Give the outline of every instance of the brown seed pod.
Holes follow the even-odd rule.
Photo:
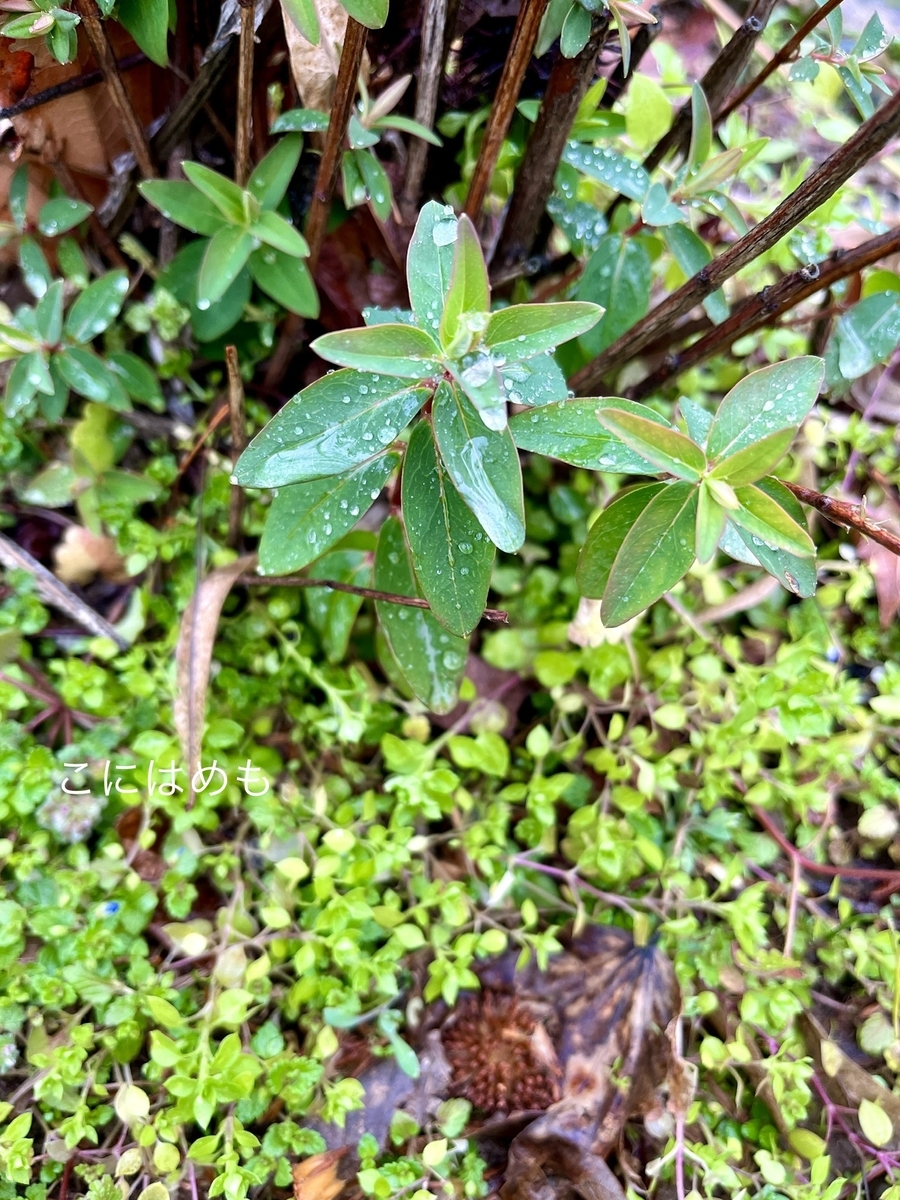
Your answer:
[[[454,1095],[468,1099],[474,1107],[487,1115],[546,1109],[560,1098],[559,1072],[543,1029],[523,1005],[513,996],[491,991],[463,998],[442,1032],[443,1048],[452,1070],[451,1087]]]

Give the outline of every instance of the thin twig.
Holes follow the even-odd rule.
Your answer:
[[[814,10],[793,36],[773,57],[754,78],[731,99],[715,116],[716,123],[722,122],[734,111],[747,101],[780,66],[790,61],[805,38],[840,4],[843,0],[826,0],[822,5]]]
[[[648,344],[750,262],[766,252],[828,199],[861,167],[879,153],[900,131],[900,94],[899,90],[839,149],[816,170],[767,217],[659,305],[643,320],[619,338],[599,356],[575,374],[571,381],[578,395],[589,395],[602,384],[604,377],[637,356]]]
[[[432,128],[437,109],[442,73],[444,42],[447,13],[447,0],[425,0],[422,14],[420,63],[417,76],[414,120],[427,128]],[[430,144],[419,138],[410,138],[402,201],[405,219],[412,220],[420,197]]]
[[[85,32],[104,77],[114,105],[122,121],[125,133],[143,179],[152,178],[157,174],[143,127],[135,111],[123,81],[95,0],[75,0],[75,8],[81,18]]]
[[[605,42],[608,25],[607,20],[596,20],[591,35],[581,52],[573,58],[566,58],[558,51],[524,155],[516,173],[515,183],[492,265],[499,273],[508,273],[510,267],[525,261],[532,249],[547,202],[553,190],[556,173],[580,104],[594,76],[597,60]]]
[[[426,600],[367,588],[332,580],[324,580],[295,576],[261,576],[250,574],[238,576],[237,582],[246,585],[282,586],[329,589],[380,601],[426,610],[430,610],[430,606]],[[505,610],[495,609],[485,609],[482,615],[485,620],[508,624],[509,614]]]
[[[239,186],[244,187],[249,175],[250,145],[252,122],[252,91],[254,48],[255,0],[239,0],[240,12],[240,32],[237,113],[235,144],[235,180]]]
[[[882,528],[866,516],[863,506],[849,502],[838,500],[803,486],[782,481],[799,501],[814,508],[833,523],[859,532],[900,557],[900,536]]]
[[[668,355],[656,370],[630,390],[631,398],[640,399],[654,392],[669,380],[726,349],[740,338],[762,327],[775,324],[780,317],[806,299],[890,255],[900,251],[900,227],[871,239],[851,250],[837,250],[820,264],[810,264],[791,273],[774,284],[747,298],[734,308],[726,320],[710,330],[684,350]],[[692,326],[675,326],[668,337],[685,338],[697,330]]]
[[[237,350],[235,346],[229,344],[225,349],[231,434],[232,452],[235,464],[246,446],[245,401],[244,390]],[[231,484],[227,544],[234,548],[240,540],[242,519],[244,504],[244,489],[236,484]]]
[[[367,28],[349,16],[340,59],[333,103],[306,227],[306,238],[310,248],[308,261],[309,271],[315,271],[326,230],[331,201],[339,173],[344,140],[352,111],[367,35]]]
[[[751,807],[750,811],[758,822],[789,857],[792,861],[796,861],[802,869],[812,873],[834,878],[846,878],[891,881],[900,883],[900,871],[888,869],[841,866],[817,863],[809,859],[795,846],[788,839],[765,811],[757,807]]]
[[[508,53],[493,102],[467,195],[464,211],[477,225],[480,221],[482,210],[503,142],[513,116],[523,80],[535,46],[547,0],[522,0]]]
[[[14,104],[0,108],[0,120],[7,120],[66,96],[74,94],[103,82],[104,76],[102,70],[96,69],[72,77],[23,99]],[[141,51],[116,60],[116,69],[120,72],[128,71],[148,61],[146,56]]]

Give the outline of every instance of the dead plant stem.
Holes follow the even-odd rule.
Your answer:
[[[255,0],[240,0],[240,25],[238,91],[235,145],[235,183],[244,188],[249,175],[250,161],[250,145],[252,126],[252,91],[254,50]]]
[[[232,450],[235,463],[246,446],[245,403],[244,389],[237,350],[235,346],[229,344],[225,349]],[[244,505],[244,489],[236,484],[231,484],[227,545],[234,547],[240,542],[242,518]]]

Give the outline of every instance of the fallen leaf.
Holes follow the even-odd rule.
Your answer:
[[[346,1152],[346,1147],[320,1153],[292,1166],[294,1200],[333,1200],[345,1187],[347,1180],[340,1178],[337,1173],[340,1162]]]
[[[123,583],[129,578],[124,569],[124,558],[117,552],[115,540],[109,536],[96,534],[81,526],[73,524],[67,527],[61,540],[54,549],[55,574],[57,578],[70,585],[87,585],[98,575],[111,582]]]
[[[27,50],[12,49],[12,41],[3,37],[0,41],[0,107],[6,108],[15,104],[23,98],[30,86],[35,57]]]
[[[176,694],[173,707],[173,719],[181,744],[183,755],[192,780],[199,766],[209,675],[219,618],[226,598],[238,576],[254,568],[256,555],[246,555],[225,566],[212,571],[198,586],[183,616],[176,651]]]
[[[330,111],[339,62],[339,47],[343,42],[347,21],[347,13],[336,0],[317,0],[316,9],[320,26],[319,44],[315,46],[306,39],[291,19],[286,7],[282,3],[282,15],[293,77],[304,107]]]

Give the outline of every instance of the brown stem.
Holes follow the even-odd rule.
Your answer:
[[[103,81],[104,77],[102,70],[96,69],[72,77],[25,98],[14,104],[0,108],[0,120],[10,119],[60,98],[86,89]],[[141,51],[116,60],[116,67],[119,72],[129,71],[149,60]]]
[[[553,190],[555,175],[580,104],[594,76],[597,59],[604,45],[608,24],[605,20],[595,22],[591,35],[582,51],[575,58],[566,58],[558,51],[546,88],[538,115],[516,175],[514,188],[492,265],[497,271],[505,272],[514,264],[524,262],[531,251],[549,198]]]
[[[426,600],[367,588],[332,580],[323,580],[294,576],[261,576],[248,574],[239,576],[237,582],[246,585],[277,586],[286,586],[304,588],[323,588],[372,599],[430,611],[430,606]],[[508,623],[509,615],[505,610],[487,608],[482,614],[484,619],[501,623]]]
[[[811,31],[829,15],[843,0],[825,0],[821,7],[815,9],[786,44],[773,57],[754,78],[729,101],[715,116],[716,123],[720,123],[750,98],[780,66],[791,60],[794,54]]]
[[[739,78],[749,62],[753,49],[775,6],[776,0],[757,0],[747,18],[722,49],[700,81],[712,114],[716,114],[729,92],[735,80]],[[670,130],[653,149],[644,164],[647,171],[652,171],[670,152],[682,154],[686,152],[691,136],[692,120],[690,103],[686,103],[680,110]]]
[[[899,90],[838,150],[816,170],[766,218],[663,301],[646,318],[624,334],[599,356],[575,374],[571,382],[578,394],[588,395],[602,383],[604,376],[631,360],[666,329],[750,262],[770,249],[830,197],[862,166],[882,150],[888,142],[900,132],[900,94]]]
[[[478,157],[469,187],[464,211],[477,225],[480,221],[481,213],[503,142],[513,116],[523,80],[534,49],[547,0],[522,0],[511,43],[485,129]]]
[[[775,284],[746,299],[734,309],[728,318],[682,351],[668,355],[660,366],[631,390],[632,399],[641,399],[656,391],[670,379],[727,348],[738,339],[762,327],[774,324],[779,317],[812,295],[900,250],[900,227],[868,241],[852,250],[836,251],[822,263],[805,266],[784,277]],[[689,336],[693,330],[684,325],[672,331],[682,338]]]
[[[900,557],[900,536],[882,528],[866,516],[863,506],[849,502],[838,500],[803,486],[782,481],[799,501],[814,508],[833,523],[859,532]]]
[[[154,152],[160,161],[167,161],[182,140],[186,136],[197,113],[204,107],[213,119],[218,120],[208,102],[230,66],[235,46],[235,39],[229,36],[215,53],[203,59],[195,78],[191,81],[186,93],[159,131],[154,135],[152,144]],[[232,135],[225,129],[225,145],[229,145]]]
[[[244,188],[249,175],[251,131],[252,127],[252,85],[254,52],[255,0],[239,0],[240,12],[240,32],[237,113],[235,145],[235,183]]]
[[[427,128],[432,127],[437,109],[442,72],[447,11],[447,0],[425,0],[422,17],[420,63],[417,78],[414,119]],[[405,219],[412,221],[421,192],[430,144],[419,138],[410,138],[402,200]]]
[[[95,0],[75,0],[75,9],[80,17],[87,37],[104,77],[112,100],[122,122],[128,140],[143,178],[154,178],[156,171],[142,124],[137,116],[123,81]]]
[[[229,344],[225,349],[231,434],[232,452],[235,463],[246,446],[245,405],[244,389],[237,350],[235,346]],[[241,534],[241,525],[244,503],[244,490],[238,485],[232,483],[230,497],[227,544],[233,548],[239,543]]]
[[[803,869],[812,873],[830,877],[860,879],[900,881],[900,871],[888,869],[839,866],[828,864],[821,864],[809,859],[785,836],[766,812],[758,807],[752,807],[751,811],[758,822],[789,857]]]
[[[343,143],[351,114],[367,36],[367,28],[349,16],[340,59],[333,103],[306,227],[306,236],[310,249],[308,264],[310,271],[315,270],[325,235],[331,200],[336,185],[340,167]]]

